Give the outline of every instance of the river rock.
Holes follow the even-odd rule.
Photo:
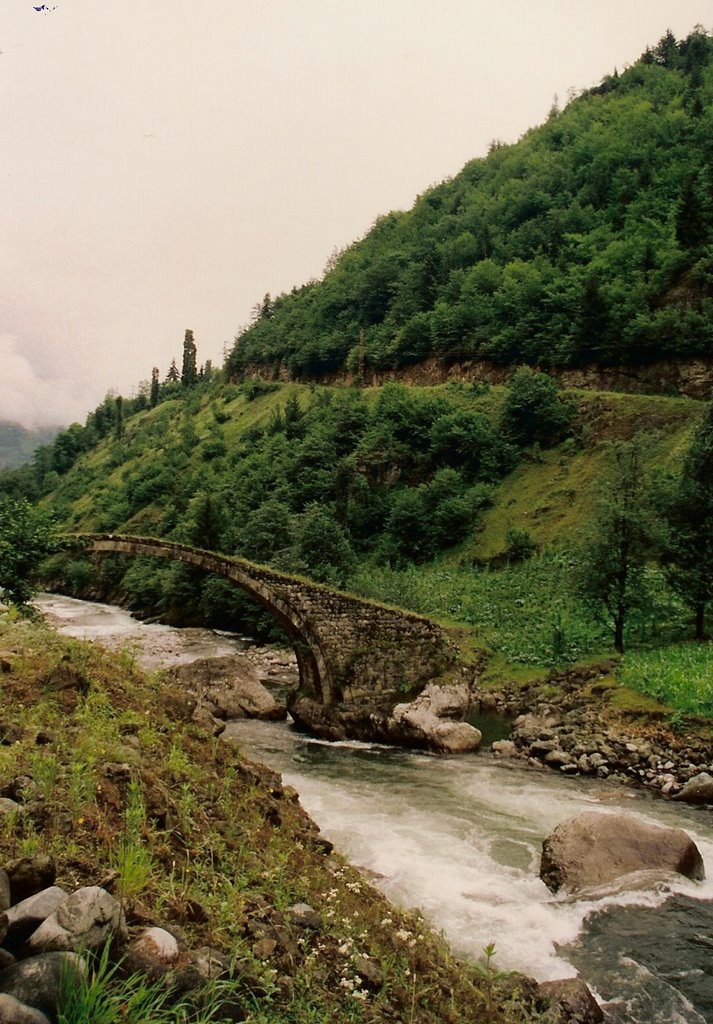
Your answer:
[[[512,758],[517,756],[517,748],[513,741],[506,739],[498,740],[492,743],[491,750],[496,756],[503,758]]]
[[[600,1024],[604,1019],[603,1012],[586,984],[580,978],[570,978],[540,983],[539,988],[539,993],[559,1015],[554,1019],[559,1024]]]
[[[54,1019],[60,995],[61,987],[65,980],[78,982],[85,972],[86,966],[82,958],[75,953],[65,952],[51,952],[20,961],[4,969],[0,974],[0,994],[8,994],[21,1002],[42,1012]]]
[[[672,799],[696,805],[713,804],[713,776],[706,772],[700,772],[685,783],[681,790]]]
[[[200,702],[207,702],[212,705],[219,718],[255,718],[267,720],[280,720],[286,718],[286,709],[277,703],[270,693],[259,681],[255,667],[245,655],[236,654],[213,658],[200,659],[171,669],[169,675],[196,695]]]
[[[27,946],[33,952],[99,950],[111,936],[124,940],[127,933],[123,910],[118,902],[105,890],[98,886],[89,886],[78,889],[62,902],[57,908],[28,939]]]
[[[560,824],[543,842],[540,877],[554,893],[562,888],[575,892],[588,887],[602,885],[629,873],[649,869],[680,873],[691,879],[700,880],[705,877],[703,862],[696,845],[683,830],[655,826],[624,814],[603,814],[585,812]]]
[[[10,907],[0,918],[0,924],[6,929],[3,943],[8,950],[14,954],[20,951],[25,942],[48,917],[53,914],[62,903],[67,900],[68,894],[59,886],[52,886]]]
[[[21,1002],[11,995],[7,994],[0,994],[0,1024],[50,1024],[47,1016],[40,1011]]]
[[[470,691],[466,683],[448,686],[429,684],[413,702],[399,704],[394,707],[388,722],[388,728],[395,742],[419,746],[446,753],[462,753],[477,750],[482,740],[482,735],[479,730],[463,721],[470,707]]]
[[[132,948],[145,950],[164,963],[171,963],[179,957],[179,944],[174,935],[160,927],[151,927],[144,930],[137,939]]]

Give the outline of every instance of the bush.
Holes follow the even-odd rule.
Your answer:
[[[526,446],[537,443],[547,447],[560,441],[571,432],[574,418],[574,408],[561,399],[557,383],[548,375],[527,367],[521,367],[510,377],[508,394],[503,405],[501,424],[503,430],[518,446]]]

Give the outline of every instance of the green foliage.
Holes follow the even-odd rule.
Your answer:
[[[25,499],[0,499],[0,591],[4,599],[19,605],[25,605],[35,593],[34,579],[44,558],[56,549],[53,518],[47,513],[34,507]]]
[[[160,981],[151,982],[145,975],[137,973],[122,978],[120,963],[111,963],[110,948],[107,944],[88,970],[78,978],[68,971],[61,979],[61,984],[57,1024],[205,1024],[222,1019],[209,1012],[198,1011],[185,1000],[170,999],[170,990]]]
[[[356,557],[345,532],[328,509],[316,503],[309,505],[297,521],[293,545],[290,550],[282,559],[283,566],[294,571],[304,571],[317,581],[327,583],[338,587],[344,585],[356,566]]]
[[[713,402],[711,400],[684,460],[680,476],[661,489],[664,530],[662,545],[662,558],[670,584],[694,613],[696,639],[703,640],[706,610],[713,598]]]
[[[639,437],[630,442],[619,442],[611,447],[609,471],[602,483],[603,496],[600,500],[590,540],[582,545],[577,575],[578,584],[584,598],[590,602],[595,611],[605,613],[613,627],[615,650],[621,653],[623,649],[625,624],[631,610],[644,604],[646,600],[646,566],[653,549],[654,521],[650,492],[644,473],[643,437]]]
[[[546,374],[535,371],[528,367],[521,367],[509,378],[507,395],[502,410],[502,429],[516,445],[525,446],[537,443],[543,446],[549,446],[563,439],[571,430],[574,414],[573,406],[561,397],[557,383]]]
[[[506,556],[509,562],[517,562],[526,560],[534,554],[536,550],[536,544],[530,532],[524,528],[512,527],[507,530],[505,535],[506,547]]]

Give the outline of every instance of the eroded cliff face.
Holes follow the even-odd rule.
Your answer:
[[[659,361],[643,365],[602,366],[595,364],[574,368],[543,368],[565,388],[575,388],[643,394],[659,394],[707,400],[713,391],[713,358]],[[499,365],[485,361],[467,360],[446,365],[432,358],[413,366],[380,372],[366,371],[364,382],[366,386],[379,386],[393,379],[408,385],[433,385],[455,380],[467,383],[480,382],[494,384],[505,384],[515,367]],[[258,376],[285,382],[293,379],[285,367],[275,369],[254,365],[246,369],[246,376]],[[321,383],[355,384],[356,377],[343,371],[320,378]]]

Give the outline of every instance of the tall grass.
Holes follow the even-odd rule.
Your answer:
[[[626,654],[616,674],[621,682],[657,699],[687,714],[713,717],[713,644],[688,642],[651,650],[632,651]]]
[[[577,594],[574,585],[576,554],[563,550],[547,552],[520,563],[494,568],[463,565],[448,566],[438,563],[397,569],[364,565],[350,583],[350,589],[364,596],[409,608],[419,613],[452,620],[475,627],[483,644],[517,664],[546,666],[576,662],[589,656],[611,652],[613,635],[610,624],[594,615]],[[628,626],[629,643],[642,643],[658,638],[663,642],[686,635],[685,612],[663,585],[658,573],[651,569],[647,590],[649,595],[642,608],[631,614]]]

